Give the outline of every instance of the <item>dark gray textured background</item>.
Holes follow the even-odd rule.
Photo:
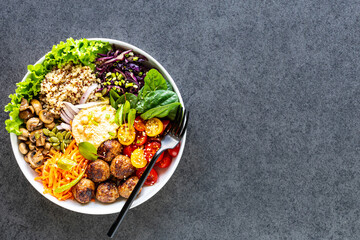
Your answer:
[[[166,4],[162,1],[85,1],[81,4],[61,1],[10,1],[0,0],[1,19],[0,50],[1,105],[5,105],[10,94],[26,72],[26,65],[34,63],[55,44],[68,38],[105,37],[126,41],[145,50],[162,63],[176,81],[187,107],[192,112],[185,152],[176,172],[164,188],[148,202],[130,211],[118,234],[119,239],[359,239],[360,233],[360,158],[360,80],[360,47],[360,3],[353,1],[278,1],[274,0],[224,1],[174,1]],[[8,114],[1,113],[0,208],[0,239],[106,239],[105,235],[116,215],[96,216],[82,215],[61,208],[42,197],[25,179],[15,161],[3,123]]]

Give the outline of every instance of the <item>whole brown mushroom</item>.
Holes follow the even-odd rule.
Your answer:
[[[102,157],[102,160],[109,162],[113,160],[117,155],[121,154],[122,150],[122,146],[118,140],[112,139],[114,140],[109,140],[105,141],[99,146],[97,150],[97,154]]]
[[[101,202],[106,203],[110,203],[115,202],[118,197],[119,199],[119,194],[118,190],[116,186],[113,182],[104,182],[106,183],[101,183],[97,188],[96,195],[96,199]]]

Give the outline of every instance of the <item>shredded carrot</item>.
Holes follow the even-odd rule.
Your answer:
[[[41,180],[44,186],[44,194],[48,193],[55,197],[59,200],[73,199],[71,188],[60,193],[55,193],[54,190],[59,187],[60,187],[69,183],[78,177],[86,168],[88,164],[88,160],[87,160],[81,155],[77,146],[75,140],[73,140],[66,149],[65,153],[59,152],[52,152],[48,160],[41,166],[34,170],[39,174],[39,177],[36,177],[35,180]],[[78,163],[69,170],[63,170],[57,166],[57,161],[64,158],[70,159]],[[86,177],[86,174],[83,176]]]

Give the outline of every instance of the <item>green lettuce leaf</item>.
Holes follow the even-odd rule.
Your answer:
[[[27,66],[30,73],[24,82],[17,83],[17,88],[14,95],[13,93],[8,97],[11,99],[10,103],[5,106],[5,111],[9,113],[10,119],[5,121],[6,126],[6,130],[10,133],[20,134],[19,128],[24,122],[18,117],[21,100],[23,98],[30,100],[39,94],[42,81],[47,73],[51,71],[55,67],[61,68],[72,61],[75,64],[80,64],[91,67],[93,70],[95,66],[94,63],[98,53],[105,53],[111,49],[111,45],[106,42],[85,39],[75,40],[70,38],[65,42],[61,42],[57,45],[54,45],[51,51],[45,56],[45,60],[41,64],[31,65]]]

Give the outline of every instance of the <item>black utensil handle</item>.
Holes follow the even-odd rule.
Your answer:
[[[130,207],[133,202],[138,194],[139,191],[143,185],[150,172],[154,166],[159,156],[165,151],[160,149],[154,156],[140,178],[139,181],[130,195],[120,212],[117,218],[112,225],[109,230],[107,234],[108,236],[112,238],[115,234]]]

